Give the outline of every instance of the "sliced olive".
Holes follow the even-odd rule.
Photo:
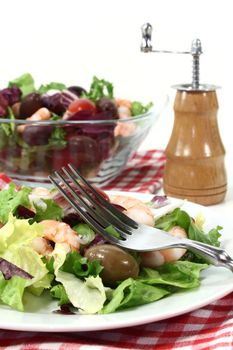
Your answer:
[[[100,244],[91,247],[85,252],[85,256],[91,261],[95,260],[99,260],[101,264],[104,268],[100,275],[103,281],[106,286],[115,286],[117,281],[122,281],[130,277],[134,278],[138,276],[139,272],[139,266],[137,262],[134,257],[127,252],[120,248],[116,246],[108,244]]]

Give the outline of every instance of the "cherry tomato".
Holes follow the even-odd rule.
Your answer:
[[[87,111],[91,114],[89,115],[94,115],[96,112],[96,107],[94,103],[90,100],[85,98],[81,98],[81,99],[76,100],[71,103],[68,108],[68,111],[71,113],[75,113],[75,114],[80,112]]]
[[[3,190],[8,184],[12,182],[11,178],[9,178],[6,174],[2,173],[0,173],[0,190]]]

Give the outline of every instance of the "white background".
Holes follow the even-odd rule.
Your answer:
[[[141,148],[164,148],[168,142],[173,124],[173,104],[175,91],[170,86],[174,84],[191,82],[191,57],[184,55],[144,54],[140,52],[141,34],[141,25],[149,21],[153,27],[153,49],[180,50],[190,51],[192,39],[200,38],[204,49],[201,58],[201,83],[220,85],[222,89],[218,90],[219,108],[218,119],[221,136],[227,152],[226,163],[229,175],[233,175],[233,170],[231,166],[232,128],[231,124],[233,116],[232,105],[233,94],[232,81],[232,71],[233,21],[231,8],[232,0],[96,0],[19,0],[0,1],[0,31],[1,35],[0,78],[0,87],[4,88],[8,81],[26,72],[30,72],[38,85],[52,81],[58,81],[68,84],[75,84],[88,87],[94,75],[108,80],[114,83],[116,96],[140,99],[145,102],[153,100],[155,104],[160,97],[169,94],[170,102]],[[229,176],[229,185],[232,186],[231,176]]]

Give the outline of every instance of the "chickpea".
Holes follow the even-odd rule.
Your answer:
[[[43,107],[39,109],[29,117],[25,119],[27,120],[34,121],[38,121],[49,120],[51,116],[51,113],[47,108]],[[27,126],[31,127],[31,125],[27,125],[23,124],[18,126],[17,129],[18,132],[22,133]]]

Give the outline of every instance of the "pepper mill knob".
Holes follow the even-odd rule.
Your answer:
[[[152,27],[149,23],[145,23],[142,27],[141,29],[142,33],[142,37],[141,50],[143,52],[151,52],[152,50],[151,38],[152,36]]]

